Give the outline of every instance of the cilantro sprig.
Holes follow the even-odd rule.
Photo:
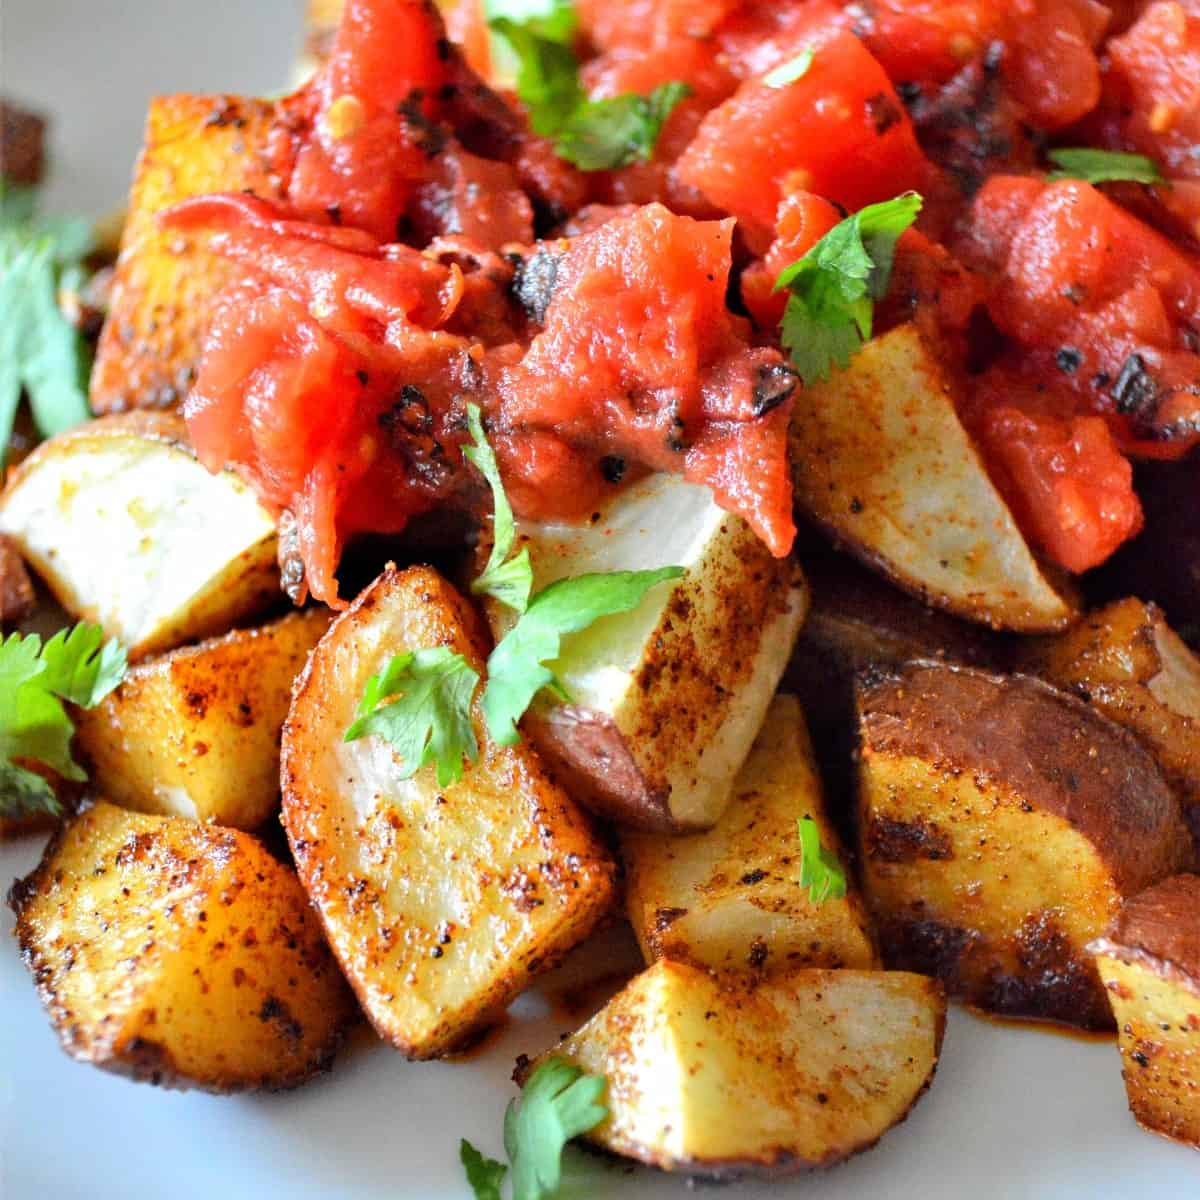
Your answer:
[[[28,397],[35,426],[43,436],[50,436],[85,420],[89,414],[85,389],[87,355],[83,338],[59,308],[58,292],[78,290],[84,277],[80,261],[90,248],[91,233],[82,221],[38,219],[33,189],[16,187],[0,179],[0,466],[11,434],[17,408],[23,392]]]
[[[629,93],[597,100],[589,100],[582,83],[573,45],[577,32],[577,17],[569,0],[551,0],[549,6],[530,14],[528,4],[514,0],[491,0],[488,7],[490,29],[508,46],[516,60],[515,82],[517,93],[527,109],[534,132],[553,140],[557,154],[585,171],[610,170],[652,158],[661,130],[675,106],[691,92],[689,85],[675,80],[658,86],[647,96]]]
[[[798,832],[801,845],[801,856],[799,880],[800,887],[808,887],[811,902],[819,906],[830,899],[838,899],[846,896],[847,884],[845,874],[837,855],[821,846],[818,824],[811,817],[805,816],[798,821]]]
[[[70,754],[74,725],[63,703],[68,702],[83,708],[93,708],[119,685],[128,664],[124,648],[116,641],[105,641],[100,626],[82,624],[59,632],[44,644],[39,636],[14,633],[0,643],[0,814],[10,817],[39,811],[57,815],[62,808],[48,780],[22,763],[40,763],[67,780],[80,781],[87,777]]]
[[[475,761],[479,752],[471,717],[471,704],[480,677],[463,656],[445,647],[432,647],[393,656],[383,671],[369,678],[357,710],[357,718],[343,735],[346,742],[374,734],[393,745],[401,758],[400,779],[411,778],[423,765],[436,764],[437,786],[444,788],[462,777],[464,760]]]
[[[568,1141],[594,1128],[609,1115],[603,1100],[608,1083],[603,1077],[590,1075],[559,1057],[551,1057],[538,1065],[527,1080],[520,1097],[509,1102],[504,1119],[504,1145],[511,1169],[511,1200],[549,1200],[558,1193],[562,1176],[562,1155]],[[500,1200],[502,1183],[508,1170],[503,1163],[485,1157],[465,1139],[460,1143],[460,1157],[476,1200]]]
[[[781,340],[806,385],[827,378],[834,365],[843,368],[872,335],[874,304],[887,294],[897,239],[913,224],[922,206],[922,197],[909,191],[893,199],[866,207],[839,223],[814,245],[804,256],[781,271],[774,289],[789,292],[781,327]]]
[[[1094,184],[1106,182],[1129,181],[1152,184],[1165,182],[1157,164],[1145,155],[1080,147],[1076,148],[1059,148],[1048,151],[1048,157],[1057,168],[1046,177],[1050,180],[1077,179]]]
[[[468,428],[474,444],[464,447],[464,455],[482,474],[491,488],[493,500],[493,541],[488,561],[483,571],[471,584],[471,591],[478,595],[490,595],[519,612],[525,612],[532,586],[532,568],[527,547],[511,558],[516,529],[512,509],[505,492],[495,455],[485,436],[478,405],[468,404]]]

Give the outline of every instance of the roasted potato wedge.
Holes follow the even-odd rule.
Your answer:
[[[481,717],[475,718],[480,754],[459,782],[440,790],[432,765],[404,780],[391,745],[374,737],[343,743],[368,678],[405,650],[448,645],[482,673],[486,632],[466,601],[430,568],[389,569],[332,625],[297,684],[282,746],[283,818],[301,877],[324,922],[332,946],[378,1033],[412,1058],[435,1057],[463,1041],[506,1006],[534,975],[587,935],[614,902],[614,866],[581,813],[551,779],[527,745],[502,748],[489,741]]]
[[[851,885],[846,896],[814,904],[798,882],[801,855],[796,823],[806,815],[817,823],[822,848],[838,854],[839,840],[825,812],[820,783],[800,706],[793,696],[776,696],[749,756],[736,778],[732,802],[712,830],[680,836],[626,832],[621,836],[621,851],[627,873],[627,912],[648,963],[663,957],[717,970],[780,971],[805,966],[872,968],[879,964],[862,901]]]
[[[283,199],[266,159],[266,141],[276,113],[273,103],[230,96],[172,95],[153,99],[148,115],[143,149],[137,163],[108,316],[102,332],[91,381],[91,405],[98,414],[141,407],[166,408],[182,400],[192,380],[214,295],[237,276],[238,270],[205,250],[206,235],[161,229],[156,216],[171,205],[190,196],[216,192],[248,191],[268,199]]]
[[[709,490],[661,473],[630,485],[587,525],[524,526],[519,541],[529,548],[537,590],[567,575],[681,565],[687,572],[677,583],[656,587],[632,613],[605,618],[566,640],[554,670],[572,698],[570,704],[540,703],[525,716],[524,729],[576,797],[625,826],[661,830],[711,827],[730,800],[734,779],[751,746],[788,659],[807,606],[807,593],[798,570],[790,560],[776,560],[742,520],[717,508]],[[513,619],[511,611],[494,604],[488,613],[498,639]]]
[[[221,1092],[296,1086],[327,1066],[356,1010],[296,876],[250,835],[181,819],[139,814],[103,802],[67,824],[48,846],[40,865],[10,892],[20,947],[65,1050],[75,1058],[140,1081]]]
[[[1127,902],[1109,931],[1090,945],[1116,1020],[1126,1089],[1132,1113],[1145,1128],[1200,1148],[1200,877],[1189,874],[1169,879]]]
[[[1066,627],[1078,610],[1069,595],[1048,577],[1031,552],[956,414],[951,385],[937,356],[924,345],[914,326],[902,326],[868,343],[845,370],[798,393],[789,437],[797,504],[849,550],[925,602],[995,628],[1023,632],[1050,632]]]
[[[861,745],[859,829],[864,890],[874,912],[886,964],[938,975],[950,991],[987,1010],[1096,1028],[1111,1027],[1111,1011],[1085,946],[1105,928],[1125,898],[1178,871],[1192,859],[1192,845],[1177,802],[1156,763],[1137,739],[1076,699],[1027,676],[1002,677],[940,664],[915,664],[863,682],[859,695]]]
[[[1033,640],[1024,652],[1024,668],[1085,699],[1113,720],[1139,734],[1155,755],[1184,804],[1184,812],[1196,837],[1200,840],[1200,661],[1168,624],[1160,608],[1130,597],[1092,613],[1070,630],[1058,637]]]
[[[740,975],[716,976],[691,966],[662,960],[636,978],[587,1024],[550,1053],[607,1078],[608,1117],[586,1136],[605,1149],[666,1170],[721,1177],[750,1173],[779,1174],[834,1164],[869,1147],[906,1116],[931,1081],[940,1052],[945,1016],[944,994],[938,981],[914,974],[872,971],[799,969],[757,981]]]
[[[213,475],[194,458],[181,420],[170,413],[134,413],[98,419],[47,441],[14,471],[0,499],[0,531],[9,535],[70,616],[100,623],[106,634],[124,642],[132,660],[222,631],[279,597],[275,523],[245,483],[229,471]]]
[[[120,686],[95,708],[76,714],[77,739],[96,789],[112,801],[136,810],[182,816],[247,830],[256,829],[279,809],[279,737],[289,707],[292,685],[332,618],[325,608],[293,614],[260,628],[240,630],[133,666]]]

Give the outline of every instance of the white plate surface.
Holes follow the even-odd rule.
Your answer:
[[[546,1047],[571,1022],[560,1001],[566,982],[558,977],[518,1003],[507,1026],[464,1062],[409,1065],[361,1032],[327,1077],[289,1095],[225,1098],[157,1091],[75,1064],[60,1052],[10,937],[11,917],[5,908],[0,937],[0,1199],[7,1200],[194,1200],[470,1200],[456,1157],[460,1136],[499,1157],[501,1112],[513,1089],[507,1078],[516,1054]],[[1180,1200],[1200,1196],[1200,1155],[1139,1131],[1128,1114],[1113,1045],[994,1025],[954,1012],[935,1085],[907,1122],[889,1134],[876,1150],[830,1172],[772,1185],[739,1185],[711,1193],[734,1200],[800,1197],[816,1200],[1093,1200],[1110,1197]],[[174,91],[277,91],[285,78],[298,38],[297,0],[0,0],[0,88],[54,114],[55,173],[49,192],[54,209],[100,212],[121,201],[150,93]],[[658,1200],[689,1195],[684,1181],[604,1165],[588,1155],[572,1157],[572,1197]],[[34,864],[41,846],[34,840],[0,850],[2,885]],[[630,952],[619,938],[608,938],[600,970],[610,970]]]

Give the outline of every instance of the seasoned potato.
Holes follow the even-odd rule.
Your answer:
[[[471,607],[431,568],[389,569],[336,622],[316,649],[297,685],[282,742],[283,819],[302,879],[325,924],[331,944],[372,1022],[383,1037],[414,1059],[438,1056],[462,1041],[499,1012],[538,972],[587,935],[612,904],[614,866],[581,814],[551,779],[528,746],[500,747],[491,742],[478,714],[475,723],[481,753],[459,781],[441,790],[432,765],[404,780],[393,747],[375,736],[343,743],[368,678],[405,650],[447,645],[482,672],[485,634]]]
[[[292,870],[276,861],[258,841],[246,834],[181,819],[144,815],[102,803],[67,824],[48,847],[40,865],[10,893],[21,950],[66,1051],[75,1058],[145,1082],[218,1091],[291,1087],[326,1068],[356,1009],[322,937],[319,924]]]
[[[242,630],[133,666],[123,683],[97,707],[76,714],[77,739],[97,791],[118,804],[143,811],[183,816],[247,830],[256,829],[279,809],[279,736],[289,707],[292,685],[331,619],[328,610],[316,609],[288,616],[261,628]]]
[[[949,382],[936,355],[924,346],[914,326],[902,326],[868,343],[845,370],[798,393],[790,437],[797,503],[860,558],[927,603],[994,627],[1021,632],[1047,632],[1064,628],[1076,613],[1072,600],[1049,579],[1033,556],[957,416]]]
[[[132,413],[93,421],[47,441],[14,471],[0,499],[0,532],[7,532],[71,617],[93,621],[127,646],[132,660],[222,631],[279,596],[275,521],[238,477],[228,471],[213,476],[197,461],[188,446],[182,420],[170,414]]]
[[[1193,854],[1176,798],[1149,754],[1134,737],[1074,698],[1026,676],[1001,677],[945,665],[915,664],[863,683],[859,696],[861,745],[859,821],[864,882],[887,964],[938,975],[952,992],[989,1010],[1098,1028],[1111,1026],[1111,1013],[1085,945],[1105,928],[1124,898],[1180,870]]]
[[[794,697],[779,694],[773,702],[750,755],[736,778],[732,802],[711,831],[679,836],[638,833],[622,834],[621,849],[627,872],[627,912],[648,962],[662,957],[719,970],[790,970],[800,966],[873,967],[879,965],[861,900],[852,890],[844,897],[813,904],[806,888],[799,887],[800,851],[797,822],[807,815],[817,824],[822,848],[837,854],[840,843],[826,815],[802,711]]]
[[[1200,839],[1200,662],[1168,624],[1159,607],[1128,597],[1095,612],[1061,636],[1033,641],[1024,655],[1026,668],[1088,701],[1118,723],[1138,733],[1153,752],[1184,804],[1185,814],[1196,836]]]
[[[144,146],[137,164],[108,316],[101,337],[91,381],[91,404],[98,414],[138,407],[163,408],[182,400],[191,382],[215,293],[236,277],[238,269],[205,251],[206,235],[159,228],[157,213],[186,197],[208,193],[248,191],[268,199],[282,199],[269,168],[264,146],[276,112],[272,103],[229,96],[172,95],[153,99],[147,121]]]
[[[944,994],[938,981],[912,974],[874,971],[799,969],[758,981],[742,976],[715,976],[691,966],[662,960],[637,977],[585,1026],[551,1052],[607,1079],[608,1117],[586,1137],[605,1149],[668,1170],[713,1176],[759,1173],[779,1174],[832,1165],[870,1146],[905,1117],[931,1081],[940,1052],[945,1016]]]
[[[721,815],[785,666],[806,608],[807,594],[797,568],[788,560],[776,560],[742,520],[717,508],[708,489],[660,473],[629,486],[588,525],[524,526],[519,540],[530,549],[537,590],[567,575],[679,565],[687,569],[685,577],[653,589],[634,612],[603,618],[587,630],[567,638],[554,668],[573,700],[567,705],[542,701],[527,714],[523,727],[575,796],[623,824],[648,829],[707,828]],[[494,604],[488,612],[498,638],[513,619],[511,611]]]
[[[1126,1088],[1132,1114],[1146,1128],[1200,1148],[1200,876],[1183,874],[1158,885],[1127,902],[1110,930],[1090,945],[1116,1020]]]

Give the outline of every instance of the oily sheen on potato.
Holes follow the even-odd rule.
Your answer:
[[[321,608],[290,615],[262,627],[239,630],[132,666],[120,686],[94,708],[76,714],[76,735],[96,790],[114,802],[133,809],[214,821],[222,825],[254,831],[279,810],[279,741],[294,682],[330,621],[329,611]]]
[[[649,829],[706,828],[716,820],[729,801],[736,773],[747,755],[784,668],[807,607],[807,593],[797,568],[789,559],[776,559],[742,520],[718,508],[708,489],[669,475],[653,475],[626,488],[586,525],[521,525],[520,544],[529,548],[536,590],[569,575],[680,565],[686,574],[669,585],[656,587],[633,612],[603,618],[581,633],[567,637],[553,669],[571,697],[570,702],[534,705],[522,725],[573,794],[620,824]],[[513,620],[511,611],[492,604],[488,614],[498,638]]]
[[[1089,946],[1116,1018],[1125,1084],[1131,1110],[1138,1121],[1147,1128],[1200,1149],[1200,877],[1186,873],[1164,882],[1129,900],[1104,936]]]
[[[217,1091],[292,1087],[327,1067],[356,1009],[295,875],[250,835],[184,819],[146,815],[102,803],[68,823],[50,843],[38,868],[10,891],[20,949],[66,1051],[78,1059],[139,1081]]]
[[[1044,632],[1062,629],[1075,615],[1075,604],[1044,575],[957,416],[950,381],[937,356],[925,345],[915,327],[906,324],[866,344],[845,370],[798,392],[789,437],[797,504],[852,552],[927,603],[992,627],[1019,632]]]
[[[822,848],[838,854],[839,840],[825,811],[820,782],[799,704],[794,697],[780,694],[773,701],[750,754],[736,778],[731,803],[711,830],[683,835],[625,832],[620,840],[627,875],[626,900],[628,916],[648,962],[664,957],[712,969],[769,972],[807,966],[871,968],[879,965],[863,904],[852,883],[846,895],[814,903],[799,882],[801,859],[797,822],[806,816],[816,823]]]
[[[926,977],[899,972],[799,969],[757,981],[741,975],[714,975],[692,966],[663,960],[644,971],[577,1032],[549,1052],[607,1080],[608,1117],[585,1136],[603,1149],[670,1171],[718,1177],[783,1173],[832,1165],[873,1145],[906,1115],[930,1083],[937,1063],[944,1028],[945,1002],[941,984]]]
[[[168,413],[130,413],[89,422],[45,442],[14,471],[0,499],[0,531],[8,534],[69,615],[100,624],[107,635],[124,642],[132,660],[227,630],[234,622],[266,606],[279,595],[275,522],[246,484],[229,471],[213,475],[197,461],[188,444],[182,418]]]
[[[329,629],[297,685],[282,742],[283,817],[300,876],[325,925],[330,943],[372,1023],[382,1036],[411,1058],[429,1058],[446,1052],[500,1012],[531,978],[588,934],[613,903],[613,865],[582,813],[550,778],[529,746],[500,747],[489,740],[481,718],[475,717],[480,753],[458,782],[439,789],[432,765],[404,780],[393,747],[376,736],[343,743],[368,679],[403,651],[442,645],[464,655],[482,674],[484,632],[470,604],[429,568],[387,569]]]
[[[918,663],[862,680],[858,699],[860,718],[859,831],[864,890],[875,917],[886,964],[938,975],[952,993],[998,1013],[1060,1021],[1088,1028],[1110,1028],[1113,1017],[1086,945],[1102,932],[1127,898],[1182,869],[1192,858],[1192,844],[1176,798],[1150,754],[1132,735],[1076,699],[1027,676],[1004,677],[947,665]]]

